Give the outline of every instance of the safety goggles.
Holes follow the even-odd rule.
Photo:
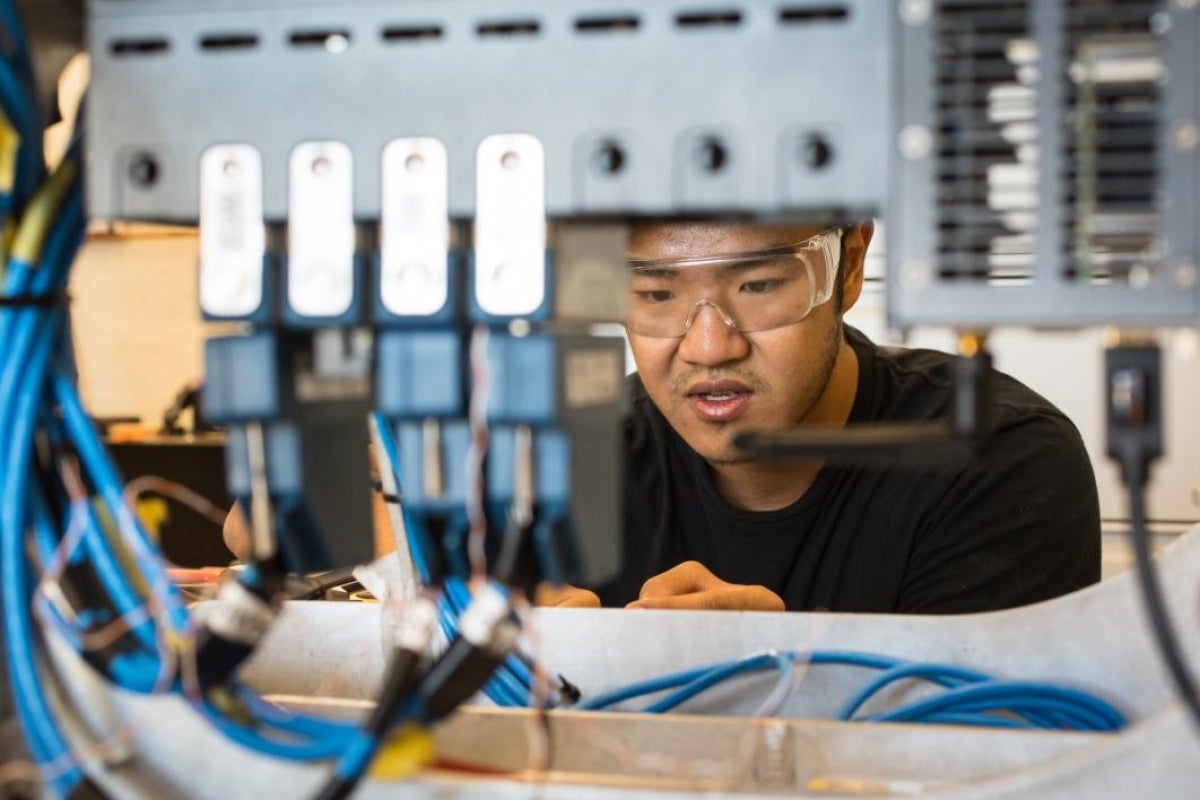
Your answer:
[[[629,333],[656,338],[678,338],[685,335],[703,306],[710,306],[728,326],[742,332],[764,331],[797,323],[833,296],[839,264],[841,229],[830,229],[796,244],[749,252],[673,259],[630,260],[629,298],[626,328]]]

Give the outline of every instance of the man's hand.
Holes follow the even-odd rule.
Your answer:
[[[780,611],[786,609],[783,600],[777,595],[761,585],[739,585],[723,581],[697,561],[687,561],[650,579],[642,587],[638,600],[628,604],[626,608],[667,609]]]
[[[568,585],[556,586],[543,582],[537,588],[535,596],[535,605],[545,607],[599,608],[601,604],[597,595],[591,591]]]
[[[250,526],[239,503],[235,502],[228,513],[223,526],[223,537],[225,545],[240,561],[248,558],[251,552]]]

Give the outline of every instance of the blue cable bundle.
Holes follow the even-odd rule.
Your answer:
[[[484,688],[485,695],[497,705],[505,707],[523,707],[529,705],[532,692],[533,676],[528,666],[515,654],[509,656]],[[458,619],[470,603],[471,593],[465,581],[451,576],[446,582],[438,603],[440,628],[448,641],[458,634]],[[429,585],[430,575],[422,543],[432,540],[420,526],[420,521],[401,504],[410,554],[423,583]],[[387,419],[382,413],[376,411],[375,420],[384,454],[399,486],[399,460],[394,435]]]
[[[187,646],[197,627],[159,552],[125,498],[123,483],[79,398],[67,328],[66,293],[69,269],[85,234],[82,139],[78,131],[60,165],[47,175],[41,146],[42,128],[23,29],[12,0],[0,0],[0,226],[0,431],[0,498],[0,595],[3,601],[4,649],[15,709],[31,754],[55,796],[103,796],[69,742],[51,706],[37,657],[43,645],[35,617],[115,684],[133,692],[181,693],[224,735],[259,752],[287,759],[322,760],[339,756],[354,739],[359,726],[281,711],[234,682],[223,687],[223,695],[200,694],[188,682]]]
[[[1123,714],[1105,700],[1080,690],[1049,683],[1000,680],[981,672],[948,665],[907,661],[870,653],[819,650],[810,652],[771,652],[692,669],[632,684],[585,700],[575,707],[581,710],[602,710],[635,698],[671,691],[642,710],[651,713],[665,713],[712,687],[742,675],[776,668],[780,673],[772,710],[777,713],[790,692],[792,668],[798,663],[845,666],[873,670],[880,673],[842,706],[836,718],[843,721],[910,722],[1115,733],[1129,724]],[[898,681],[918,679],[940,686],[945,690],[894,709],[865,716],[856,716],[858,710],[884,689]]]
[[[911,662],[880,655],[838,651],[817,651],[810,653],[768,653],[677,673],[618,689],[576,704],[576,710],[602,710],[632,698],[677,690],[642,709],[649,713],[662,713],[672,709],[708,689],[740,675],[772,668],[779,670],[781,677],[776,692],[779,707],[785,698],[793,666],[798,660],[818,664],[836,664],[876,670],[879,674],[843,706],[837,719],[854,720],[856,712],[880,691],[898,681],[920,679],[941,686],[946,690],[929,698],[890,711],[858,718],[866,721],[939,723],[999,727],[1032,728],[1109,732],[1119,730],[1128,724],[1122,714],[1105,701],[1081,691],[1045,683],[996,680],[984,673],[947,665]],[[519,707],[528,706],[532,682],[529,668],[516,656],[510,656],[485,689],[488,698],[500,706]],[[457,619],[470,601],[470,591],[461,579],[450,578],[438,607],[442,631],[451,639],[457,632]],[[416,519],[405,510],[404,520],[413,561],[424,582],[429,579],[422,542],[430,542]],[[377,413],[376,421],[386,458],[399,482],[397,448],[386,418]]]

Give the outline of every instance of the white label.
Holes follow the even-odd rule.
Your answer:
[[[204,606],[203,622],[213,631],[226,639],[251,646],[258,643],[274,623],[276,612],[270,605],[253,594],[235,580],[229,580],[222,584],[216,600]]]
[[[546,243],[544,150],[539,140],[529,134],[498,134],[485,138],[477,150],[476,177],[476,211],[474,237],[475,257],[475,291],[478,304],[483,311],[497,316],[519,316],[532,313],[542,305],[545,297],[545,253]]]
[[[393,140],[384,150],[381,219],[381,280],[380,295],[384,308],[393,314],[409,316],[431,315],[441,310],[448,300],[448,280],[447,261],[449,246],[448,196],[448,158],[445,146],[436,138],[419,137]]]
[[[623,369],[623,354],[607,350],[582,350],[568,353],[565,362],[565,401],[568,408],[577,408],[608,404],[618,402],[622,395],[624,382]]]
[[[288,240],[288,302],[291,309],[302,316],[319,317],[337,316],[348,311],[353,301],[355,237],[353,213],[353,161],[350,149],[341,142],[306,142],[293,149],[290,161]]]
[[[261,155],[254,147],[243,143],[212,146],[202,154],[200,165],[200,306],[205,313],[218,317],[242,317],[256,312],[263,303],[263,261],[265,249],[262,190],[263,183]]]

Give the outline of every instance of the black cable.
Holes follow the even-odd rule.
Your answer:
[[[1138,458],[1126,460],[1138,463],[1125,463],[1130,506],[1132,544],[1134,549],[1138,579],[1146,612],[1161,655],[1170,673],[1180,699],[1188,709],[1196,726],[1200,731],[1200,702],[1190,668],[1186,664],[1163,597],[1151,551],[1147,527],[1145,501],[1145,475]]]
[[[1145,493],[1152,463],[1163,454],[1164,424],[1162,409],[1162,353],[1154,341],[1141,340],[1110,347],[1106,353],[1107,396],[1106,409],[1108,434],[1107,453],[1118,464],[1129,495],[1130,528],[1136,571],[1145,609],[1155,641],[1180,698],[1188,709],[1195,725],[1200,731],[1200,702],[1192,675],[1181,650],[1159,584],[1156,567],[1152,558],[1148,532]]]
[[[364,733],[370,736],[376,748],[384,739],[402,705],[415,694],[425,673],[424,656],[411,650],[397,648],[394,652],[380,697],[370,718],[364,727]],[[344,800],[349,797],[363,777],[363,770],[345,776],[335,769],[315,797],[315,800]]]
[[[7,296],[0,296],[0,308],[28,308],[43,309],[63,307],[69,303],[69,294],[63,290],[46,294]]]

